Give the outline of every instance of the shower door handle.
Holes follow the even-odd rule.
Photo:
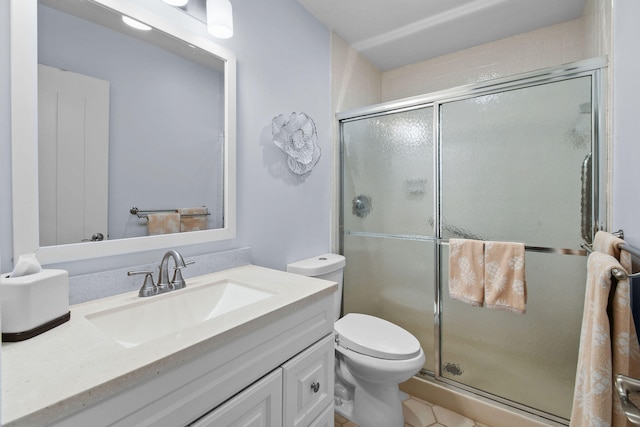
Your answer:
[[[592,213],[592,153],[588,153],[583,161],[581,171],[581,204],[580,208],[581,212],[581,233],[583,241],[588,244],[592,244],[593,233],[594,227]]]
[[[622,405],[622,408],[627,418],[632,424],[640,426],[640,409],[631,402],[629,398],[629,393],[636,393],[640,394],[640,380],[632,378],[619,374],[615,377],[615,385],[617,393]]]

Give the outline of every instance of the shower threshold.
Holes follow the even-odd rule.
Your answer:
[[[441,377],[436,379],[431,371],[422,370],[419,374],[400,385],[401,390],[413,396],[456,412],[464,416],[494,427],[512,427],[516,425],[520,427],[564,427],[569,425],[569,420],[531,408],[472,387]]]

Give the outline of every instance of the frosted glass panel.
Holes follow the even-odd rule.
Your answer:
[[[433,107],[414,110],[343,123],[343,184],[344,229],[350,231],[410,235],[433,235],[434,212],[433,191]]]
[[[580,256],[556,255],[526,252],[526,271],[528,294],[527,310],[524,315],[471,306],[448,297],[448,247],[442,245],[442,285],[444,290],[442,300],[442,376],[516,402],[568,419],[571,410],[586,280],[586,258]]]
[[[581,241],[581,167],[591,149],[591,76],[520,89],[502,92],[444,104],[441,108],[442,168],[442,219],[443,237],[472,237],[488,240],[520,241],[532,246],[579,249]]]
[[[344,313],[361,313],[373,315],[385,319],[402,327],[418,338],[426,355],[425,368],[434,371],[434,288],[435,242],[378,237],[368,237],[348,235],[344,237],[343,250],[346,260],[344,288]]]

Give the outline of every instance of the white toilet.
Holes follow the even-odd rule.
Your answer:
[[[408,379],[419,371],[424,365],[425,357],[418,341],[413,335],[395,324],[379,318],[363,314],[350,313],[340,318],[343,277],[345,257],[335,254],[324,254],[287,265],[287,272],[338,282],[339,288],[335,295],[334,310],[336,341],[336,358],[335,411],[361,427],[403,427],[402,399],[398,384]]]

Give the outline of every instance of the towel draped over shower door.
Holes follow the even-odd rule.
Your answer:
[[[598,232],[594,240],[594,252],[589,256],[587,268],[587,284],[573,406],[570,427],[600,426],[631,427],[623,411],[614,387],[614,375],[621,374],[633,377],[640,377],[640,348],[636,335],[630,308],[630,292],[629,279],[621,280],[615,284],[610,271],[616,268],[631,272],[631,255],[617,247],[623,240],[604,232]]]

